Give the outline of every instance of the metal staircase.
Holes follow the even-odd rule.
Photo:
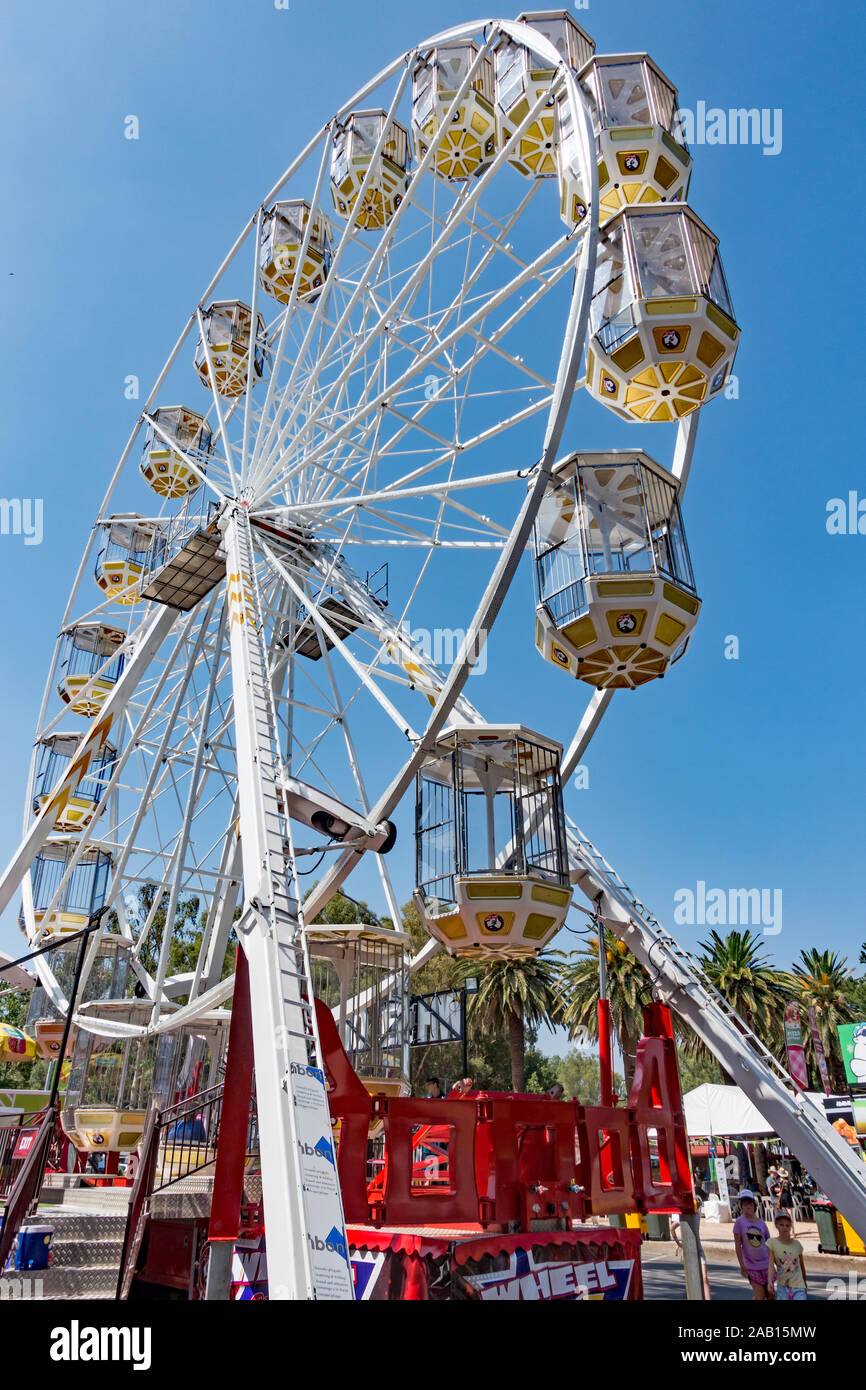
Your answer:
[[[587,837],[567,818],[567,834],[572,881],[596,907],[604,920],[642,964],[652,980],[655,997],[672,1008],[686,1021],[803,1163],[861,1236],[866,1237],[866,1169],[859,1152],[847,1143],[807,1097],[794,1091],[787,1072],[710,982],[699,963],[661,925]]]
[[[93,1196],[82,1189],[67,1193],[62,1205],[41,1207],[37,1219],[53,1230],[51,1266],[43,1271],[12,1271],[0,1275],[0,1303],[6,1299],[85,1300],[109,1300],[114,1298],[126,1219],[123,1207],[104,1200],[107,1189],[95,1190]]]
[[[333,1151],[329,1110],[314,1010],[310,966],[296,901],[288,894],[286,845],[292,853],[291,820],[279,780],[280,748],[248,511],[237,505],[225,520],[230,635],[245,907],[236,928],[248,960],[264,1203],[267,1221],[270,1298],[352,1300],[353,1288],[341,1198]]]

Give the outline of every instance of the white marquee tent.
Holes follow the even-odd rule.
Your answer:
[[[746,1138],[771,1135],[776,1132],[739,1087],[705,1083],[683,1096],[687,1133],[691,1136],[735,1137]],[[821,1093],[806,1092],[808,1099],[823,1113]]]

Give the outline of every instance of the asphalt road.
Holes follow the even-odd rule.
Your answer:
[[[686,1301],[683,1271],[680,1261],[673,1257],[642,1252],[642,1265],[645,1300]],[[708,1268],[711,1296],[716,1301],[752,1301],[751,1289],[740,1274],[738,1266],[732,1263],[708,1261]],[[822,1271],[809,1273],[807,1268],[809,1288],[807,1298],[825,1301],[832,1290],[828,1290],[827,1282],[835,1276]]]

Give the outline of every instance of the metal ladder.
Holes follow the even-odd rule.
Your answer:
[[[236,927],[249,962],[251,1002],[265,1218],[267,1231],[270,1298],[353,1300],[353,1284],[314,1007],[309,958],[296,900],[288,893],[286,844],[291,848],[291,824],[279,784],[280,746],[250,524],[246,507],[237,506],[225,521],[229,616],[245,909]]]
[[[687,1022],[810,1172],[861,1237],[866,1238],[866,1168],[858,1151],[849,1145],[808,1098],[793,1090],[790,1078],[783,1067],[711,983],[697,960],[666,931],[594,845],[567,816],[567,834],[571,879],[591,902],[598,905],[605,920],[646,969],[652,981],[654,995],[675,1010]]]

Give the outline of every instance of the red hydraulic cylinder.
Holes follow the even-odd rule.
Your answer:
[[[239,1234],[250,1105],[253,1076],[253,1050],[248,966],[245,952],[238,947],[235,982],[214,1178],[213,1194],[208,1235],[209,1241],[235,1241]]]
[[[607,999],[601,998],[598,1002],[597,1008],[599,1043],[601,1106],[609,1106],[614,1103],[610,1004]]]

